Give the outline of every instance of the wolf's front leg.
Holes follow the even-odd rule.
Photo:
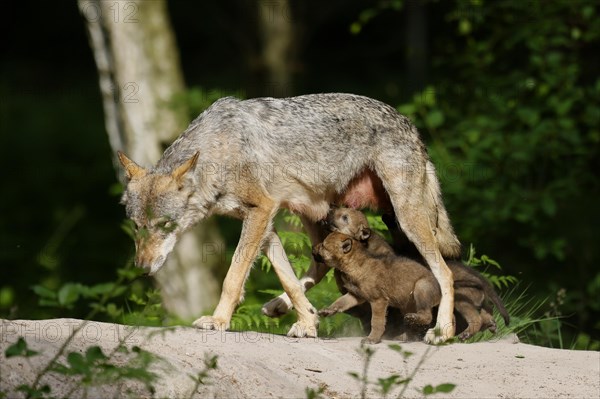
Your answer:
[[[264,304],[262,308],[262,313],[270,317],[279,317],[289,312],[294,306],[290,298],[286,292]],[[300,279],[301,287],[305,292],[321,281],[329,269],[325,264],[317,262],[313,259],[307,273]],[[322,242],[325,237],[328,233],[325,228],[303,216],[300,216],[301,220],[313,246]]]
[[[305,296],[303,287],[295,275],[291,265],[285,253],[281,241],[275,231],[273,230],[267,234],[264,242],[263,251],[272,264],[275,271],[283,287],[298,315],[298,320],[292,327],[288,333],[288,336],[299,337],[317,337],[318,319],[316,310],[310,303]]]
[[[242,230],[239,242],[233,257],[232,262],[224,281],[221,296],[218,304],[212,316],[204,316],[196,320],[193,324],[197,328],[223,331],[229,329],[231,318],[237,304],[243,300],[243,288],[251,266],[258,254],[262,241],[277,208],[270,206],[252,208],[243,222]]]

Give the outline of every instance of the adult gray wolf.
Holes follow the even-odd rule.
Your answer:
[[[439,334],[429,331],[426,339],[430,342],[441,342],[454,335],[452,275],[442,256],[455,257],[461,250],[443,203],[435,170],[413,124],[389,106],[370,98],[348,94],[332,93],[308,95],[283,99],[260,98],[241,101],[230,97],[218,100],[193,121],[183,134],[168,148],[154,167],[145,170],[123,154],[119,157],[129,180],[123,199],[127,214],[138,227],[136,263],[154,273],[159,270],[182,232],[212,214],[222,214],[244,219],[240,241],[225,279],[220,300],[212,316],[204,316],[193,324],[200,328],[226,330],[235,307],[243,298],[243,286],[251,266],[261,247],[272,264],[287,295],[266,305],[263,311],[270,315],[280,310],[283,302],[286,312],[292,305],[297,310],[298,320],[288,333],[294,336],[315,336],[318,320],[316,312],[304,295],[304,291],[323,277],[328,268],[314,262],[301,284],[295,276],[271,222],[280,207],[300,214],[305,228],[315,245],[325,236],[316,222],[325,217],[332,202],[355,208],[378,208],[395,214],[400,228],[419,250],[440,284],[442,296],[437,322]]]
[[[502,301],[491,285],[482,275],[472,268],[465,265],[460,261],[450,260],[447,263],[454,276],[455,308],[455,315],[459,317],[457,324],[460,339],[465,340],[477,332],[487,329],[495,333],[496,325],[492,315],[493,310],[491,304],[495,305],[507,325],[510,319]],[[345,208],[339,208],[331,210],[325,222],[330,231],[339,232],[350,236],[360,242],[372,258],[396,257],[399,264],[405,269],[407,264],[417,262],[425,267],[420,256],[407,256],[394,250],[382,236],[371,231],[368,221],[364,214],[357,210]],[[346,298],[342,297],[329,307],[319,312],[320,315],[330,315],[341,311],[345,311],[361,319],[363,326],[370,330],[371,311],[368,304],[353,306],[353,298]],[[405,333],[403,315],[396,312],[396,308],[389,308],[387,314],[387,319],[385,331],[387,336],[392,337]],[[345,285],[352,284],[339,270],[335,269],[336,281],[341,292],[345,295],[348,290]],[[379,280],[394,281],[407,278],[398,271],[392,271],[386,276],[379,276]],[[393,236],[400,233],[392,231],[396,229],[395,223],[390,227]],[[410,253],[409,248],[403,248]]]

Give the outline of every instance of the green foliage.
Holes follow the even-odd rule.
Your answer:
[[[135,346],[129,349],[121,343],[110,355],[105,355],[99,346],[89,346],[84,354],[75,351],[66,354],[66,363],[59,362],[56,355],[45,368],[41,370],[33,383],[20,385],[17,390],[23,392],[29,398],[36,398],[47,397],[51,392],[49,385],[37,386],[41,376],[50,373],[61,375],[76,379],[74,386],[66,396],[67,397],[78,389],[107,384],[129,380],[137,381],[143,383],[150,393],[155,392],[152,383],[159,377],[148,369],[161,359],[157,356],[140,348]],[[18,341],[6,349],[5,354],[7,358],[18,356],[28,358],[40,354],[28,348],[26,341],[20,336]],[[121,358],[117,361],[112,358],[115,353],[121,354]],[[70,339],[76,332],[74,330]],[[59,353],[64,349],[64,345]]]
[[[204,368],[197,372],[195,375],[189,374],[189,376],[195,384],[192,390],[191,390],[189,398],[192,399],[195,395],[200,394],[197,389],[202,385],[206,385],[210,376],[210,371],[218,369],[218,356],[205,354],[203,362],[204,364]]]
[[[498,270],[502,270],[500,264],[486,255],[483,255],[477,259],[475,247],[471,243],[467,256],[466,265],[476,268],[487,268],[488,266],[492,266]],[[510,275],[499,275],[487,273],[485,270],[478,270],[492,285],[498,289],[507,288],[518,283],[518,279],[514,276]]]
[[[29,349],[27,344],[25,340],[20,336],[16,343],[8,347],[5,351],[5,357],[7,358],[19,356],[28,358],[39,354],[39,352]]]
[[[427,359],[429,354],[433,347],[428,346],[414,368],[409,371],[405,366],[405,371],[404,375],[396,374],[392,374],[386,377],[381,377],[374,381],[369,380],[369,367],[376,352],[376,350],[366,344],[361,344],[357,351],[363,359],[363,368],[361,372],[349,372],[348,374],[360,384],[360,398],[367,398],[367,391],[369,386],[374,386],[384,399],[397,389],[400,388],[396,398],[406,397],[404,395],[410,384]],[[455,388],[456,384],[445,383],[436,386],[428,385],[421,389],[421,393],[426,396],[438,393],[449,393]],[[396,352],[402,356],[403,364],[407,364],[407,360],[415,354],[412,352],[403,350],[401,345],[395,344],[391,344],[387,347]]]
[[[321,385],[316,389],[308,387],[305,389],[306,397],[308,399],[323,399],[326,397],[322,394],[325,392],[325,386]]]
[[[76,378],[78,387],[84,387],[112,384],[116,381],[122,381],[131,380],[143,383],[150,393],[155,392],[152,383],[159,377],[148,369],[161,358],[134,345],[131,349],[121,344],[115,351],[125,358],[125,362],[120,359],[116,361],[105,355],[100,347],[96,346],[88,347],[84,355],[78,352],[71,352],[66,355],[66,363],[57,362],[50,368],[50,372]]]
[[[145,325],[160,326],[168,317],[163,308],[161,296],[157,289],[149,288],[148,284],[140,279],[144,272],[141,268],[127,266],[117,270],[117,281],[91,285],[69,282],[65,283],[56,290],[52,290],[40,284],[30,287],[38,297],[39,306],[71,310],[77,307],[86,307],[93,311],[93,315],[107,321],[136,325]]]
[[[441,13],[431,49],[432,61],[429,85],[397,108],[415,122],[428,141],[430,153],[437,169],[454,226],[464,242],[476,242],[479,248],[496,253],[512,273],[522,272],[526,278],[541,281],[536,289],[542,297],[552,293],[553,287],[546,287],[544,282],[553,279],[570,290],[565,305],[569,319],[590,330],[598,327],[597,283],[591,290],[581,289],[581,281],[594,282],[600,275],[596,266],[599,254],[593,241],[599,215],[595,202],[600,190],[597,177],[600,142],[600,79],[597,73],[597,52],[600,39],[600,8],[594,0],[545,2],[456,0],[443,5],[430,3],[432,13]]]
[[[441,393],[451,393],[456,386],[455,384],[448,383],[444,383],[446,384],[440,384],[436,386],[428,385],[424,387],[423,386],[422,392],[425,396],[434,395],[432,394]]]

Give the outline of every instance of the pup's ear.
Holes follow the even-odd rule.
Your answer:
[[[172,172],[172,177],[176,180],[178,184],[181,184],[185,174],[194,169],[198,160],[199,152],[196,152],[193,156],[178,167]]]
[[[123,152],[117,151],[118,158],[121,164],[124,168],[127,179],[130,180],[140,178],[146,175],[146,170],[138,165],[133,161],[127,157]]]
[[[352,247],[352,240],[350,237],[342,242],[342,251],[345,255],[346,254],[351,251]]]
[[[358,232],[358,237],[359,241],[365,241],[369,239],[371,235],[371,229],[367,227],[361,226],[360,230]]]

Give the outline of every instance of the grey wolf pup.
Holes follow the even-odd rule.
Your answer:
[[[398,308],[404,316],[404,323],[413,330],[427,329],[432,321],[432,308],[440,303],[441,293],[439,286],[432,273],[417,262],[409,261],[393,256],[373,256],[364,245],[350,236],[339,232],[332,232],[322,243],[315,246],[313,252],[316,258],[341,271],[347,292],[321,314],[333,314],[366,302],[370,304],[372,316],[370,334],[363,340],[369,343],[379,343],[385,331],[386,315],[389,306]]]
[[[325,217],[331,204],[341,204],[355,208],[378,208],[395,214],[400,228],[419,250],[440,284],[442,297],[437,322],[442,334],[436,336],[432,329],[426,338],[429,342],[441,342],[454,335],[452,275],[442,256],[453,257],[460,253],[460,244],[454,233],[442,201],[439,184],[432,164],[413,124],[391,107],[373,99],[355,95],[334,93],[308,95],[283,99],[261,98],[242,101],[232,98],[221,98],[194,120],[183,134],[168,148],[155,166],[147,169],[140,166],[123,154],[119,157],[129,180],[123,199],[127,214],[135,223],[140,232],[136,240],[136,263],[153,274],[159,270],[181,234],[199,221],[213,214],[229,215],[244,220],[240,240],[224,282],[220,300],[212,316],[205,316],[193,322],[198,328],[226,330],[236,306],[243,298],[243,286],[254,260],[262,249],[273,265],[286,294],[264,306],[263,312],[271,315],[295,307],[299,318],[288,333],[294,336],[316,336],[319,316],[303,294],[305,290],[319,281],[329,268],[315,262],[301,283],[295,276],[272,224],[273,216],[283,207],[299,214],[314,245],[326,236],[316,222]]]
[[[496,324],[492,315],[493,310],[491,304],[495,305],[508,326],[509,322],[509,316],[501,300],[488,281],[474,269],[465,265],[461,262],[451,260],[447,263],[454,276],[455,302],[455,310],[458,316],[463,318],[466,326],[457,325],[462,332],[458,337],[463,340],[468,338],[477,332],[487,329],[496,332]],[[360,211],[344,208],[331,210],[326,221],[329,230],[346,234],[361,242],[370,255],[375,258],[390,256],[395,256],[394,251],[384,238],[376,233],[372,233],[365,215]],[[386,325],[391,324],[391,331],[395,332],[394,336],[402,331],[403,323],[398,322],[402,320],[392,309],[388,312]],[[346,309],[349,300],[342,297],[335,303],[320,312],[321,315],[329,315]],[[353,315],[360,318],[363,324],[369,324],[370,310],[367,304],[354,307]],[[337,268],[335,274],[338,287],[343,294],[347,290],[343,285],[352,284]],[[426,267],[418,257],[410,259],[404,256],[397,256],[401,262],[417,262]],[[385,276],[386,281],[394,276]],[[390,335],[387,326],[385,334]]]

